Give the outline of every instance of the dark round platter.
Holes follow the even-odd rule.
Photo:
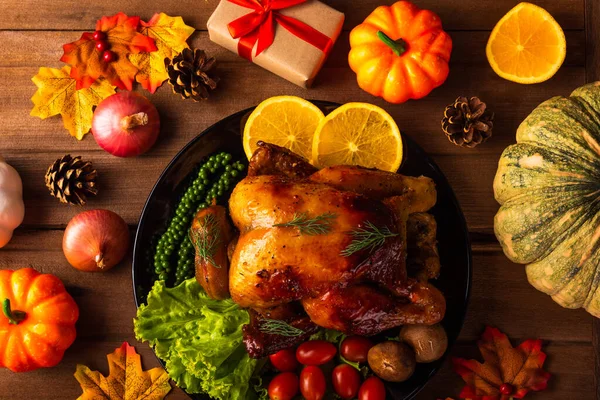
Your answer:
[[[240,129],[245,118],[254,108],[250,108],[231,115],[211,126],[188,143],[172,160],[164,170],[151,192],[141,214],[134,245],[132,270],[135,302],[138,307],[152,286],[152,277],[146,271],[151,262],[153,249],[157,233],[163,232],[181,194],[189,181],[189,176],[197,164],[210,154],[220,151],[226,151],[238,158],[245,157],[241,142]],[[471,250],[466,222],[453,191],[440,169],[415,142],[403,134],[404,160],[399,172],[403,174],[416,176],[424,175],[434,179],[438,193],[438,202],[431,212],[436,218],[438,226],[438,245],[442,268],[440,277],[432,282],[446,295],[447,311],[442,323],[447,331],[450,348],[459,335],[467,308],[470,290],[472,270]],[[418,364],[415,373],[408,381],[398,384],[386,383],[388,398],[396,400],[406,400],[414,398],[427,382],[437,371],[444,361],[445,356],[441,360],[428,364]],[[312,101],[326,113],[339,105],[330,102]],[[193,399],[209,399],[208,396],[192,395]]]

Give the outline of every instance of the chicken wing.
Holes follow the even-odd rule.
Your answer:
[[[257,150],[254,153],[249,163],[248,172],[248,176],[269,175],[276,175],[296,179],[307,177],[317,171],[317,169],[301,157],[282,147],[272,144],[259,141]]]
[[[364,195],[372,199],[380,200],[391,197],[400,196],[409,204],[409,213],[429,211],[436,203],[437,194],[433,180],[427,177],[411,177],[389,172],[355,166],[348,166],[340,165],[321,169],[311,175],[309,179],[314,182],[323,183],[340,190],[350,191]]]

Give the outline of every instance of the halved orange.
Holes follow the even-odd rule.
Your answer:
[[[486,52],[489,63],[495,72],[504,79],[524,84],[531,84],[546,81],[556,73],[563,63],[566,53],[566,40],[562,28],[546,10],[534,4],[522,2],[509,11],[497,24],[494,28],[487,43]]]
[[[266,99],[256,107],[247,120],[243,135],[243,148],[249,160],[257,147],[257,141],[263,141],[284,147],[309,160],[311,159],[313,136],[318,125],[324,117],[323,112],[316,106],[310,102],[301,98],[293,96],[277,96]]]
[[[366,103],[347,103],[328,114],[317,127],[313,141],[312,154],[312,161],[314,165],[320,168],[337,165],[354,165],[394,172],[400,167],[403,156],[403,148],[400,130],[392,117],[383,109],[374,105]]]

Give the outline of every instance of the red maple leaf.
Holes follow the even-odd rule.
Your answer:
[[[512,398],[518,399],[522,398],[530,391],[540,391],[546,389],[550,374],[542,369],[546,356],[541,350],[542,344],[541,340],[526,340],[517,347],[513,348],[507,336],[495,328],[487,327],[478,344],[479,348],[484,360],[483,364],[475,360],[468,360],[460,358],[453,358],[454,369],[462,378],[467,383],[460,394],[460,398],[476,400],[508,400]]]
[[[129,17],[122,12],[110,17],[103,17],[97,22],[96,30],[104,32],[109,49],[115,54],[116,58],[113,62],[107,62],[102,59],[102,52],[96,49],[96,42],[93,38],[92,33],[83,33],[80,39],[76,41],[63,46],[64,53],[60,60],[72,66],[71,77],[77,80],[77,89],[88,88],[100,77],[104,77],[112,84],[122,89],[131,90],[135,76],[139,69],[128,60],[128,54],[136,54],[142,52],[150,52],[158,50],[153,39],[138,32],[138,28],[140,21],[140,17]]]

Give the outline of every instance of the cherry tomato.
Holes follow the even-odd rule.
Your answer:
[[[326,389],[326,382],[325,377],[321,369],[316,366],[306,366],[302,371],[300,375],[300,391],[305,400],[321,400],[324,396]]]
[[[373,345],[372,341],[365,337],[357,336],[351,336],[344,339],[341,344],[340,348],[340,352],[342,356],[347,360],[353,362],[366,362],[368,352]]]
[[[372,376],[365,380],[361,386],[358,395],[358,400],[386,400],[386,394],[385,387],[383,383],[378,377]]]
[[[361,382],[360,374],[355,368],[347,364],[342,364],[334,367],[332,374],[332,381],[335,392],[343,399],[348,400],[355,398],[357,396]]]
[[[297,375],[291,372],[284,372],[275,376],[271,381],[268,388],[268,392],[270,400],[290,400],[294,398],[298,392],[299,388],[299,383]]]
[[[282,372],[291,372],[295,371],[299,364],[296,358],[294,349],[285,349],[269,356],[270,361],[276,369]]]
[[[306,365],[318,366],[326,363],[333,359],[337,352],[336,348],[332,343],[321,340],[314,340],[303,343],[296,349],[296,358],[301,364]]]

